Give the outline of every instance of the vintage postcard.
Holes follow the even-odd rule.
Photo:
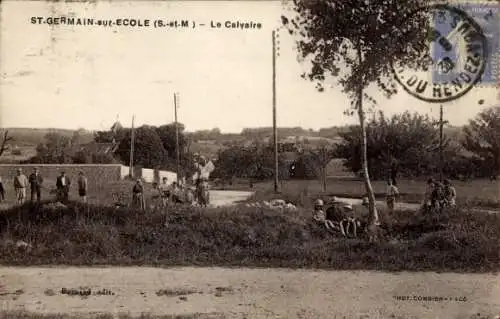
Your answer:
[[[217,1],[53,1],[1,1],[0,7],[0,318],[325,318],[449,318],[500,319],[500,106],[499,102],[500,8],[498,1],[359,0]]]

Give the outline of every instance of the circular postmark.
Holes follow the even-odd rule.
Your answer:
[[[476,83],[480,81],[485,69],[488,54],[486,38],[481,28],[474,19],[468,16],[463,10],[443,4],[436,4],[429,7],[431,21],[428,36],[428,42],[420,46],[418,52],[426,63],[413,68],[392,64],[396,80],[407,93],[423,101],[434,103],[441,103],[450,101],[460,98],[472,89]]]

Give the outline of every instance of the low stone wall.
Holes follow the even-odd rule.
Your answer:
[[[94,186],[98,186],[110,181],[119,181],[121,178],[121,165],[109,164],[23,164],[19,165],[11,164],[0,164],[0,175],[4,183],[12,183],[13,179],[16,174],[17,168],[22,168],[24,173],[28,177],[33,171],[34,167],[38,167],[42,176],[47,183],[44,183],[46,187],[55,187],[55,180],[63,170],[73,183],[76,183],[76,180],[80,171],[83,171],[87,178],[89,183],[89,187],[94,188]],[[53,185],[47,184],[49,183],[53,183]]]
[[[160,170],[155,171],[154,169],[143,168],[139,166],[134,167],[134,178],[142,178],[145,182],[150,183],[157,182],[161,182],[163,177],[167,177],[167,184],[171,184],[173,182],[177,180],[177,175],[175,172]],[[128,166],[121,165],[121,178],[124,179],[128,177],[130,172]]]

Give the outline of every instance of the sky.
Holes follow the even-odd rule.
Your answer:
[[[178,120],[190,131],[218,127],[223,132],[240,132],[242,128],[272,126],[272,30],[280,27],[280,17],[285,11],[280,1],[214,1],[206,2],[100,1],[92,3],[69,2],[19,1],[10,0],[1,2],[0,65],[0,127],[60,128],[100,130],[109,128],[118,116],[123,126],[130,126],[132,115],[136,118],[135,125],[159,125],[174,122],[173,93],[179,92]],[[279,55],[276,62],[277,112],[277,126],[282,127],[301,127],[315,129],[357,123],[357,118],[344,115],[343,111],[349,107],[349,101],[337,86],[319,94],[312,83],[299,77],[306,67],[298,62],[294,39],[282,28],[279,32]],[[109,27],[32,24],[31,17],[51,17],[58,16],[103,19],[133,18],[138,19],[188,20],[196,23],[196,28],[178,29],[120,26]],[[476,87],[459,100],[443,104],[445,117],[453,125],[464,125],[484,107],[495,105],[497,96],[494,88]],[[369,92],[378,99],[379,109],[390,115],[408,110],[439,117],[439,105],[422,102],[400,89],[397,95],[388,100],[376,91]],[[262,29],[242,29],[211,28],[209,24],[228,20],[261,23]],[[476,102],[480,99],[486,100],[482,107]]]

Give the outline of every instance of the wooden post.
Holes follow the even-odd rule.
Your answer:
[[[134,137],[135,139],[134,132],[134,123],[135,115],[133,115],[132,118],[131,137],[130,159],[129,168],[129,172],[130,178],[133,178],[134,176],[134,168],[133,170],[134,162]]]
[[[174,93],[174,108],[175,120],[176,140],[176,167],[177,179],[177,183],[179,186],[180,178],[180,159],[179,140],[178,124],[177,115],[177,110],[178,106],[177,93]]]
[[[440,104],[440,118],[439,123],[440,139],[439,144],[440,160],[439,164],[440,170],[440,182],[443,182],[443,168],[444,164],[443,145],[443,127],[444,123],[443,118],[443,104]]]
[[[444,166],[444,125],[449,123],[448,121],[444,120],[443,111],[443,104],[440,104],[440,114],[439,121],[435,121],[434,120],[433,125],[438,125],[439,127],[439,178],[440,182],[443,182],[444,178],[444,172],[443,174]]]
[[[273,114],[273,130],[274,152],[274,160],[275,164],[274,173],[274,189],[275,193],[279,193],[279,172],[278,151],[278,147],[277,124],[276,99],[276,32],[274,29],[272,32],[272,92]]]

